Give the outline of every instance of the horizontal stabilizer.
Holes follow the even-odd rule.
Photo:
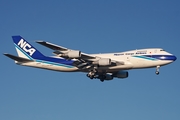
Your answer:
[[[10,54],[4,53],[4,55],[16,61],[21,62],[31,62],[33,61],[25,58],[24,58],[16,56]]]

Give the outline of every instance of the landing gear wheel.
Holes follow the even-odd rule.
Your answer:
[[[91,79],[92,79],[95,77],[93,76],[88,77]]]
[[[85,75],[88,77],[89,77],[89,74]]]
[[[101,82],[104,82],[104,79],[100,79]]]
[[[94,75],[89,74],[85,75],[91,79],[95,78],[94,77]]]
[[[100,75],[102,76],[99,76],[100,81],[103,82],[104,82],[104,81],[106,77],[105,75]]]
[[[96,75],[96,70],[94,70],[90,71],[87,75],[87,77],[91,78],[89,79],[94,79]]]
[[[156,75],[159,75],[159,70],[160,66],[157,66],[156,69],[156,73],[155,71]]]
[[[155,75],[159,75],[159,71],[154,72],[157,74]]]

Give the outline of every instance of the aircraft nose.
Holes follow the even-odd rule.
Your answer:
[[[161,55],[159,59],[164,60],[168,60],[172,61],[172,62],[176,60],[178,58],[174,55],[163,55],[162,57]]]
[[[176,61],[177,57],[175,55],[171,55],[171,57],[170,55],[168,59],[174,61]]]
[[[173,61],[176,61],[177,57],[173,55],[172,58]]]

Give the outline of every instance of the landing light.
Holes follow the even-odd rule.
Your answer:
[[[161,59],[165,59],[167,57],[163,56],[162,55]]]

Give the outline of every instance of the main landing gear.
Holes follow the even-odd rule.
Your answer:
[[[96,69],[92,70],[87,74],[87,78],[88,77],[91,79],[100,79],[101,82],[105,82],[104,81],[106,77],[105,75],[98,75],[96,70],[94,70]]]
[[[156,73],[155,71],[156,75],[159,75],[159,70],[160,66],[156,66]]]
[[[87,75],[87,77],[89,77],[91,79],[95,78],[96,72],[96,70],[94,70],[90,71]]]
[[[105,75],[101,75],[97,78],[100,79],[101,82],[105,82],[104,81],[106,77]]]

